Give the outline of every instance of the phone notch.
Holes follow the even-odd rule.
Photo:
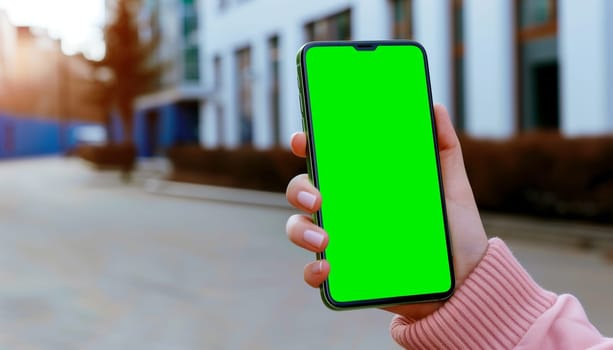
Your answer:
[[[359,51],[375,51],[378,47],[379,45],[375,43],[367,43],[361,42],[363,43],[357,43],[353,45],[354,48]]]

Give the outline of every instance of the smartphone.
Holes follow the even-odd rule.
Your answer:
[[[364,41],[312,42],[304,45],[297,54],[298,77],[303,125],[307,138],[307,167],[311,180],[321,193],[323,200],[321,208],[314,216],[314,222],[329,233],[329,246],[317,258],[327,259],[331,267],[329,277],[321,286],[322,299],[327,306],[336,310],[448,299],[454,289],[454,276],[451,245],[447,222],[426,53],[424,48],[415,41]]]

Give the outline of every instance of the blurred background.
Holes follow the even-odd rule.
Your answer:
[[[434,101],[446,105],[460,134],[468,171],[489,235],[504,237],[527,268],[547,289],[577,294],[595,325],[605,334],[613,335],[613,302],[608,295],[613,285],[613,34],[613,2],[605,0],[317,0],[297,2],[274,0],[0,0],[0,243],[0,347],[15,349],[82,349],[115,348],[179,349],[290,348],[395,348],[387,333],[389,315],[374,310],[339,313],[326,311],[317,294],[301,283],[301,267],[313,257],[290,246],[283,233],[286,218],[293,213],[281,194],[290,178],[306,170],[304,162],[289,154],[289,136],[301,128],[295,61],[296,52],[304,42],[315,40],[413,39],[422,42],[428,53]]]

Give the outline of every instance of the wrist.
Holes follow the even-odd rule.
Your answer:
[[[491,239],[486,255],[449,300],[435,312],[419,320],[397,317],[392,321],[391,330],[393,338],[402,346],[414,348],[437,348],[443,340],[449,347],[462,348],[511,348],[517,343],[536,319],[555,302],[556,295],[539,287],[516,260],[503,242],[498,239]]]

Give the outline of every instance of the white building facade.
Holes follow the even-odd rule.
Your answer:
[[[275,0],[204,0],[198,4],[203,24],[200,29],[202,82],[205,90],[210,92],[200,106],[200,141],[206,147],[226,147],[253,146],[257,148],[288,147],[291,133],[301,130],[295,59],[297,50],[306,42],[312,40],[372,40],[406,38],[420,41],[428,52],[434,101],[449,106],[458,129],[476,137],[503,138],[520,132],[541,129],[556,129],[569,136],[613,133],[613,20],[613,0],[321,0],[299,1]]]

